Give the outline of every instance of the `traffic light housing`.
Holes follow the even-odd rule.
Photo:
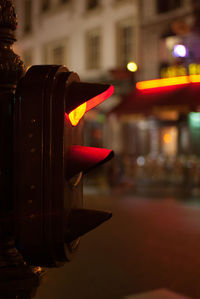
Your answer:
[[[32,66],[20,81],[17,87],[14,108],[14,189],[16,245],[28,264],[51,266],[70,259],[70,255],[76,250],[79,242],[80,236],[97,226],[111,217],[111,213],[102,211],[87,210],[83,208],[83,194],[82,178],[84,173],[112,158],[113,150],[85,147],[83,145],[83,115],[88,111],[103,101],[113,93],[113,85],[86,83],[81,82],[77,74],[69,71],[66,67],[53,65]]]

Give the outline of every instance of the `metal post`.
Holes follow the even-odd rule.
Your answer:
[[[24,262],[22,257],[17,250],[14,243],[13,208],[13,124],[13,114],[14,94],[17,83],[24,73],[24,65],[19,56],[13,52],[12,46],[15,41],[15,32],[17,24],[17,20],[12,0],[0,0],[0,298],[30,298],[32,294],[39,284],[39,277],[36,269],[28,267]]]

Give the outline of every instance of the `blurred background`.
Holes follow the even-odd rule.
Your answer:
[[[15,0],[19,22],[18,29],[18,41],[15,46],[15,51],[20,54],[27,68],[34,64],[63,64],[80,75],[81,81],[112,83],[115,87],[115,92],[111,99],[85,115],[85,145],[112,148],[115,152],[116,158],[111,164],[102,168],[101,172],[87,179],[87,190],[94,188],[115,189],[117,193],[131,191],[152,194],[163,192],[162,187],[167,187],[167,192],[195,196],[200,194],[200,115],[196,106],[196,113],[180,105],[175,105],[172,96],[167,105],[150,111],[144,108],[130,107],[129,102],[134,101],[135,93],[135,85],[137,81],[191,74],[200,74],[200,5],[198,0],[98,0]]]
[[[50,269],[45,282],[38,290],[36,298],[104,299],[117,298],[179,298],[163,293],[158,297],[135,297],[131,295],[154,289],[167,288],[194,298],[200,298],[199,278],[200,274],[199,242],[200,228],[200,211],[199,207],[200,197],[200,83],[194,88],[166,88],[162,90],[152,90],[142,94],[136,88],[136,83],[140,81],[191,75],[200,75],[200,2],[196,0],[36,0],[15,0],[19,23],[15,48],[15,52],[20,54],[27,68],[35,64],[64,64],[70,70],[78,73],[82,81],[108,83],[114,84],[115,90],[114,95],[102,104],[88,112],[84,117],[85,145],[109,148],[115,150],[115,158],[85,178],[84,189],[86,207],[104,209],[110,208],[115,215],[109,222],[83,238],[80,253],[76,259],[61,269]]]

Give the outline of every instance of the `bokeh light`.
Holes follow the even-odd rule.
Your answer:
[[[176,45],[175,45],[173,49],[173,53],[172,51],[173,56],[178,57],[182,57],[182,58],[187,56],[187,49],[184,45],[180,44]]]
[[[127,69],[131,72],[136,72],[138,68],[136,63],[134,62],[129,62],[127,65]]]

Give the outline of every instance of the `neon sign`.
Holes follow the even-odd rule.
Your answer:
[[[182,65],[176,66],[163,67],[161,70],[161,78],[167,78],[179,76],[194,75],[200,75],[200,64],[192,63],[188,65],[188,68]]]
[[[168,78],[164,78],[152,80],[142,81],[136,83],[136,88],[140,90],[144,90],[147,89],[165,87],[172,86],[183,85],[193,83],[200,83],[200,75],[191,75],[189,76],[183,76]]]

